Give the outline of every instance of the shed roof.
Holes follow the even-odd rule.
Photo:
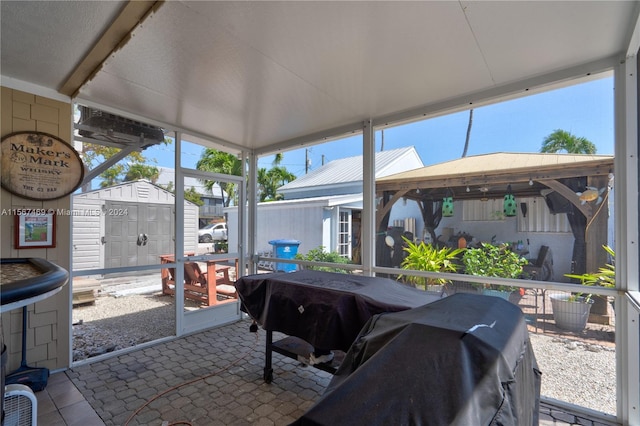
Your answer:
[[[128,202],[155,203],[173,203],[175,196],[172,192],[168,191],[160,186],[152,183],[144,178],[139,180],[123,182],[106,188],[101,188],[85,192],[79,193],[73,195],[73,199],[90,199],[113,200]],[[184,199],[185,205],[195,205],[191,201]]]
[[[184,179],[184,184],[185,188],[194,188],[198,194],[214,198],[222,198],[222,193],[226,197],[226,192],[222,190],[217,182],[214,182],[211,190],[207,189],[202,181],[197,178],[186,176]],[[175,174],[175,169],[164,167],[158,167],[159,171],[159,175],[156,184],[165,186],[171,183],[175,186],[176,179]]]

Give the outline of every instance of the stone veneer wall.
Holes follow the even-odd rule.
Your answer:
[[[45,300],[28,306],[27,327],[27,364],[36,367],[44,367],[54,370],[68,367],[71,361],[70,354],[70,282],[57,294]],[[57,136],[68,143],[72,142],[72,106],[70,102],[63,102],[2,86],[1,91],[0,136],[22,131],[39,131]],[[0,258],[15,258],[34,257],[43,258],[68,270],[71,266],[70,253],[70,217],[61,215],[56,216],[56,247],[48,249],[14,249],[13,235],[14,231],[14,216],[3,213],[0,217]],[[22,308],[2,314],[2,326],[4,334],[4,340],[9,352],[9,359],[6,372],[10,373],[20,366],[22,341]],[[31,209],[70,209],[71,197],[67,196],[61,199],[45,202],[25,199],[0,189],[0,210],[33,208]]]

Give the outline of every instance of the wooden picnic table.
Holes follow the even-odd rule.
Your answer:
[[[207,306],[213,306],[221,303],[225,303],[237,301],[237,293],[235,289],[234,282],[231,280],[229,272],[232,266],[219,263],[231,260],[235,260],[235,258],[224,259],[206,260],[206,273],[200,272],[197,262],[186,262],[185,265],[190,264],[197,267],[195,274],[201,274],[202,278],[196,277],[191,280],[187,280],[187,273],[185,272],[184,292],[185,298],[198,301]],[[175,278],[175,268],[163,268],[161,272],[162,288],[163,294],[174,295],[176,283]],[[171,254],[159,256],[162,264],[175,263],[175,256]],[[194,254],[186,254],[187,257]],[[219,295],[222,296],[219,301]]]

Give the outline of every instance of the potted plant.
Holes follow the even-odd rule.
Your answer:
[[[487,243],[482,243],[480,247],[467,249],[462,258],[465,274],[488,277],[517,278],[522,274],[523,266],[527,264],[527,260],[516,253],[512,252],[507,244],[495,245]],[[510,295],[518,287],[510,286],[504,286],[488,284],[473,284],[473,286],[481,290],[483,294],[501,297],[508,300]]]
[[[215,253],[227,253],[228,251],[228,242],[226,241],[216,241],[214,244],[214,249]]]
[[[582,331],[586,326],[591,308],[594,302],[591,294],[578,293],[576,294],[568,294],[554,295],[550,296],[555,321],[557,326],[564,329],[572,331]],[[591,286],[600,286],[610,288],[615,287],[615,251],[606,245],[603,245],[603,249],[611,256],[611,262],[602,267],[596,273],[574,274],[565,274],[566,277],[580,280],[582,285]]]
[[[559,294],[550,296],[555,323],[560,328],[570,331],[578,332],[583,330],[586,326],[593,300],[590,294],[577,293],[579,294]]]
[[[431,244],[427,244],[423,242],[416,244],[403,236],[406,245],[402,249],[407,253],[401,264],[402,269],[435,272],[457,272],[459,265],[459,255],[464,249],[444,247],[438,248]],[[426,291],[442,291],[442,286],[451,281],[441,278],[431,278],[416,276],[406,276],[400,275],[399,278],[403,278],[408,282],[416,286],[424,287]]]
[[[565,274],[566,277],[572,278],[580,280],[582,285],[593,286],[600,286],[610,288],[615,288],[615,253],[613,249],[607,245],[602,245],[603,249],[608,253],[611,258],[611,263],[605,264],[605,266],[600,268],[596,273],[587,273],[578,275],[574,274]]]

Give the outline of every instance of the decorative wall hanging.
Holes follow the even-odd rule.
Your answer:
[[[507,192],[504,197],[503,208],[503,212],[507,217],[511,217],[516,216],[517,212],[517,206],[515,197],[512,192],[511,185],[508,185]]]
[[[84,176],[84,169],[82,161],[78,153],[68,144],[56,136],[40,132],[21,132],[11,134],[3,138],[1,144],[1,186],[14,195],[33,200],[52,200],[64,197],[77,189],[82,183]]]
[[[445,217],[452,217],[454,214],[454,212],[453,195],[451,190],[447,189],[445,192],[445,196],[443,197],[442,212],[442,216]]]
[[[16,210],[14,217],[14,245],[16,249],[41,248],[54,248],[56,245],[55,231],[56,233],[55,218],[55,212],[51,209],[47,210],[43,209],[31,210]]]

